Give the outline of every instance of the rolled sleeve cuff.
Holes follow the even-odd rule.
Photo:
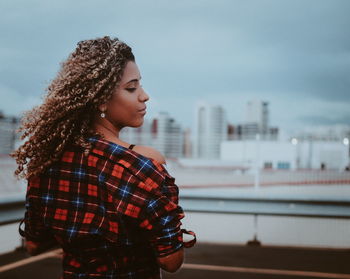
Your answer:
[[[180,228],[180,224],[179,226],[172,228],[167,228],[163,229],[161,235],[157,236],[154,240],[151,241],[151,244],[155,253],[157,257],[163,257],[173,253],[179,250],[183,247],[183,234],[181,229]]]

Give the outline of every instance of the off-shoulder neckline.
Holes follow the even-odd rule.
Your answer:
[[[132,149],[130,149],[117,143],[110,141],[106,139],[99,135],[95,135],[90,137],[90,138],[94,138],[104,142],[110,145],[115,145],[122,148],[125,151],[129,152],[134,153],[134,155],[140,156],[149,160],[151,160],[154,165],[158,167],[157,168],[168,173],[168,172],[163,164],[160,163],[156,160],[150,157],[148,157],[140,153],[139,153]]]

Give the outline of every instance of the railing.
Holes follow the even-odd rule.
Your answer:
[[[23,196],[24,195],[20,195],[16,196],[0,198],[0,226],[1,226],[18,222],[23,218],[24,214],[25,206],[25,202]]]
[[[248,245],[262,245],[258,239],[258,216],[274,216],[297,217],[320,218],[331,219],[350,219],[350,197],[333,198],[325,197],[312,197],[304,198],[300,196],[294,196],[290,194],[285,198],[280,196],[270,197],[263,196],[258,192],[254,192],[244,195],[235,194],[235,196],[228,197],[223,195],[212,196],[207,194],[205,195],[193,192],[180,195],[181,204],[186,212],[203,213],[228,214],[240,214],[253,215],[254,219],[254,226],[253,239],[249,239],[246,243]]]
[[[217,197],[201,196],[197,194],[195,195],[190,195],[186,194],[180,196],[181,204],[185,211],[192,212],[214,213],[237,214],[263,215],[278,216],[285,216],[294,217],[298,216],[303,217],[322,217],[331,218],[329,217],[350,219],[350,198],[338,199],[330,199],[326,200],[319,198],[314,198],[302,199],[297,197],[293,198],[272,198],[262,197],[258,195],[252,195],[244,197]]]
[[[350,197],[345,197],[341,199],[331,199],[311,198],[303,199],[299,197],[279,198],[275,198],[262,197],[257,194],[256,195],[229,197],[225,197],[221,196],[215,197],[197,194],[180,194],[181,205],[185,211],[192,212],[238,214],[285,216],[294,217],[298,216],[305,217],[322,217],[331,218],[329,217],[350,219]],[[17,222],[23,218],[25,201],[22,196],[0,199],[0,226]]]
[[[192,213],[239,214],[254,215],[254,234],[253,239],[249,238],[246,244],[251,245],[262,245],[258,239],[258,216],[274,216],[297,217],[321,218],[350,220],[350,197],[333,198],[325,197],[311,197],[303,198],[300,196],[292,196],[288,195],[288,198],[281,197],[270,197],[262,196],[257,192],[250,193],[245,195],[239,194],[229,197],[223,195],[213,196],[193,192],[189,192],[182,194],[180,190],[180,203],[185,212]],[[0,200],[0,226],[19,222],[23,218],[25,209],[23,195],[15,197]],[[23,238],[22,240],[22,248],[23,246]]]

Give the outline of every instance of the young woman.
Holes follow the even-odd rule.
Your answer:
[[[24,131],[21,137],[29,139],[10,155],[16,158],[18,167],[14,174],[29,181],[26,196],[25,229],[19,228],[21,234],[26,240],[28,252],[33,255],[40,253],[56,244],[63,248],[63,272],[61,278],[161,278],[160,268],[170,272],[176,272],[181,266],[184,259],[183,247],[192,247],[196,241],[195,233],[180,228],[184,213],[178,202],[178,189],[174,179],[164,167],[165,161],[164,156],[154,148],[127,143],[119,138],[120,130],[124,127],[140,127],[143,123],[149,97],[140,84],[141,75],[130,47],[119,39],[106,37],[80,41],[77,47],[62,64],[57,76],[48,87],[44,103],[25,113],[20,131]],[[188,242],[183,242],[183,233],[191,234],[194,238]]]

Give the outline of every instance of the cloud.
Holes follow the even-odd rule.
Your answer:
[[[156,100],[151,110],[167,110],[184,125],[192,122],[194,103],[199,99],[209,98],[223,103],[231,122],[240,121],[243,109],[248,98],[259,97],[271,102],[271,122],[283,126],[301,125],[313,122],[344,122],[348,114],[340,104],[350,105],[350,78],[350,19],[348,15],[350,1],[344,0],[293,0],[258,0],[184,1],[140,1],[136,0],[124,1],[73,1],[64,0],[51,3],[40,0],[6,0],[0,2],[0,10],[4,12],[0,18],[0,34],[2,41],[0,52],[0,80],[2,96],[8,100],[0,105],[0,109],[18,112],[37,102],[47,85],[57,72],[59,62],[66,58],[79,40],[106,35],[117,36],[132,46],[146,87],[152,99]],[[322,116],[328,109],[335,117]],[[20,104],[21,100],[28,104]]]
[[[24,111],[29,110],[33,107],[42,103],[42,101],[40,98],[30,95],[27,96],[19,93],[19,92],[12,88],[9,88],[1,84],[0,85],[0,95],[1,105],[0,110],[4,112],[5,115],[10,116],[20,116]]]

